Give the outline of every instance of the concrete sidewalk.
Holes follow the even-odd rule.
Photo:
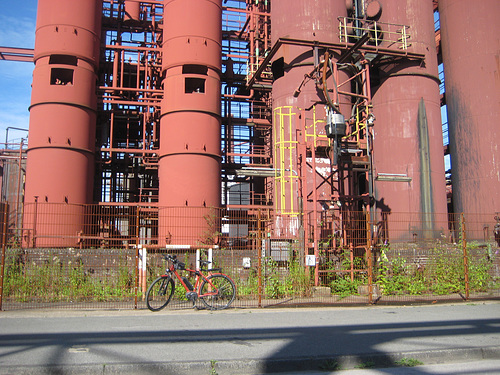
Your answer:
[[[478,361],[500,359],[500,303],[491,302],[407,307],[382,307],[278,309],[210,311],[164,311],[152,314],[149,310],[129,311],[34,311],[0,312],[0,374],[95,374],[120,373],[143,374],[246,374],[287,373],[297,371],[330,373],[336,369],[351,369],[368,365],[392,367],[403,358],[418,360],[427,365],[437,363]],[[426,366],[412,368],[411,374],[429,374]]]

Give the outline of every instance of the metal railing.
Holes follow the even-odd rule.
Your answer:
[[[406,50],[411,46],[410,41],[409,26],[397,24],[379,22],[370,20],[362,20],[354,18],[343,17],[339,17],[339,35],[341,43],[354,43],[360,39],[366,34],[370,34],[370,38],[367,43],[371,45],[402,50]]]

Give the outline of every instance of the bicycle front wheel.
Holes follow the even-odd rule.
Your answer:
[[[236,289],[233,281],[227,276],[223,274],[215,274],[207,277],[207,279],[201,284],[199,297],[207,307],[213,310],[219,310],[224,309],[230,306],[234,300],[236,295]]]
[[[174,281],[170,277],[166,276],[161,276],[154,281],[149,287],[146,294],[146,303],[148,308],[152,311],[158,311],[164,308],[170,301],[174,293],[175,287]]]

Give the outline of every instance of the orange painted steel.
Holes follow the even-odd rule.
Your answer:
[[[208,230],[205,216],[209,214],[210,207],[220,207],[221,165],[221,100],[220,93],[222,26],[222,0],[165,0],[164,5],[164,20],[162,68],[164,73],[164,94],[160,127],[159,174],[159,206],[162,207],[159,212],[159,244],[167,242],[172,243],[183,241],[193,244],[197,242],[204,231]],[[193,230],[191,238],[180,240],[176,225],[169,216],[169,207],[201,207],[207,207],[207,212],[199,218],[198,229]]]
[[[307,47],[297,43],[283,46],[276,53],[274,61],[274,80],[272,89],[273,107],[274,166],[276,171],[276,180],[274,193],[275,209],[284,216],[278,219],[277,224],[282,220],[288,223],[288,227],[282,228],[286,234],[293,235],[304,229],[303,210],[313,210],[312,225],[312,250],[317,263],[314,269],[315,285],[319,285],[319,234],[317,210],[320,204],[318,197],[322,193],[324,200],[330,201],[331,191],[325,188],[317,190],[319,183],[316,161],[321,162],[329,171],[331,165],[329,157],[324,153],[316,152],[319,145],[316,140],[319,135],[324,137],[324,146],[329,146],[323,121],[320,126],[312,119],[312,141],[308,141],[307,136],[306,117],[310,123],[312,118],[324,119],[326,115],[326,105],[327,99],[320,91],[313,72],[320,63],[325,50],[312,46]],[[333,21],[338,17],[347,15],[345,0],[311,2],[306,0],[294,1],[275,0],[272,4],[271,12],[272,26],[272,39],[274,46],[283,37],[304,41],[314,41],[318,44],[337,42],[339,38],[339,31],[337,23]],[[333,99],[346,117],[350,117],[350,99],[342,96]],[[333,91],[337,90],[337,82],[347,80],[347,74],[338,72],[335,63],[330,74],[335,77]],[[298,146],[309,147],[311,166],[309,170],[301,169],[300,164],[305,165],[306,153]],[[304,186],[312,187],[312,193],[301,191]],[[339,55],[331,56],[335,62]],[[307,256],[309,248],[302,254]],[[326,104],[316,106],[319,102]],[[324,65],[329,65],[327,60]]]
[[[252,186],[251,197],[263,196],[244,205],[250,207],[274,201],[284,215],[299,217],[301,208],[316,213],[307,219],[314,223],[312,246],[317,246],[319,216],[316,210],[331,203],[344,203],[355,211],[372,204],[366,191],[370,163],[366,138],[345,141],[344,161],[335,177],[329,158],[330,144],[323,134],[325,93],[335,91],[331,83],[322,91],[313,76],[330,65],[321,63],[326,51],[347,65],[331,67],[340,86],[340,107],[347,120],[353,114],[348,129],[365,134],[370,132],[365,122],[371,109],[371,90],[374,94],[373,111],[375,115],[374,174],[378,221],[395,211],[420,211],[422,223],[436,222],[432,216],[445,210],[445,200],[437,83],[432,12],[437,1],[425,0],[355,2],[363,5],[370,21],[407,25],[409,48],[387,44],[389,31],[370,22],[364,30],[377,30],[378,43],[371,40],[355,49],[354,20],[345,23],[345,37],[339,35],[338,22],[353,6],[354,1],[273,1],[273,45],[270,41],[270,2],[246,2],[246,9],[223,7],[220,0],[109,0],[76,2],[41,0],[39,6],[33,85],[26,202],[77,204],[91,203],[93,186],[98,200],[162,207],[159,229],[160,242],[176,241],[165,212],[174,207],[208,207],[200,220],[206,222],[211,208],[220,206],[221,152],[221,112],[224,112],[225,190],[230,190],[237,169],[247,165],[278,169],[276,177],[283,175],[291,182],[284,188],[270,189],[271,178],[244,176],[239,180]],[[496,127],[464,128],[462,119],[495,118],[496,80],[480,74],[483,89],[474,94],[475,98],[486,92],[483,108],[474,102],[474,114],[454,100],[451,118],[458,124],[450,133],[457,162],[454,178],[456,200],[473,204],[465,173],[489,188],[479,189],[480,211],[496,204],[497,196],[489,181],[497,182],[498,168],[490,165],[496,156],[495,146],[481,147],[485,139],[497,139]],[[448,41],[444,49],[450,78],[448,97],[456,97],[478,89],[461,77],[467,72],[456,64],[468,50],[454,36],[457,22],[466,12],[457,12],[457,3],[444,0],[441,5]],[[282,56],[284,60],[284,75],[273,79],[274,128],[280,120],[286,126],[275,150],[270,130],[271,74],[268,63]],[[493,72],[494,57],[486,46],[495,42],[482,35],[485,26],[463,27],[466,34],[485,42],[476,50],[486,71]],[[27,209],[25,235],[31,245],[44,236],[43,221]],[[461,151],[473,144],[481,150],[470,151],[480,156],[465,167]],[[225,72],[221,74],[221,30],[224,34]],[[73,237],[83,223],[76,219],[66,238]],[[221,78],[226,89],[222,99],[226,110],[221,111]],[[96,107],[95,82],[98,76],[99,107]],[[235,136],[243,125],[250,135]],[[141,198],[141,188],[155,193]],[[298,229],[298,220],[289,228],[291,234]],[[226,25],[221,24],[221,11],[226,12]],[[94,161],[96,145],[102,158]],[[314,125],[309,116],[315,103]],[[100,180],[93,184],[95,166]],[[244,74],[245,59],[251,73]],[[256,121],[265,121],[256,131]],[[429,228],[440,234],[444,228]],[[288,156],[276,152],[286,148]],[[201,235],[194,232],[191,243]],[[248,141],[248,149],[238,146]],[[0,47],[0,53],[13,53]],[[365,69],[354,69],[354,62]],[[498,5],[484,2],[493,9]],[[105,53],[99,56],[101,46]]]
[[[10,47],[0,47],[0,61],[3,60],[19,61],[28,62],[33,62],[33,49],[22,48]]]
[[[29,146],[27,153],[27,176],[25,192],[25,202],[45,202],[77,204],[88,204],[92,202],[96,115],[96,73],[99,61],[102,2],[94,0],[71,2],[59,0],[40,0],[38,6],[36,36],[34,56],[35,64],[30,114]],[[44,241],[36,243],[36,235],[44,235],[45,228],[41,225],[35,233],[34,225],[35,221],[44,222],[44,217],[34,218],[34,212],[27,210],[25,216],[25,226],[28,230],[26,235],[30,238],[29,245],[44,246]],[[76,214],[72,223],[67,228],[68,239],[61,239],[59,246],[70,246],[74,244],[70,238],[83,228],[83,207],[74,209],[81,213],[79,218]]]
[[[140,2],[138,1],[125,1],[124,6],[125,13],[124,17],[124,21],[136,21],[140,20]]]
[[[476,2],[457,0],[439,0],[439,8],[441,32],[441,45],[445,77],[445,89],[449,129],[450,151],[452,162],[453,211],[458,214],[462,212],[481,213],[493,210],[500,211],[500,162],[500,150],[498,146],[500,135],[498,120],[500,116],[499,41],[500,26],[497,19],[500,12],[500,1],[486,0]]]
[[[374,168],[375,186],[374,190],[378,218],[393,212],[420,212],[422,216],[419,223],[435,223],[434,214],[446,212],[446,204],[439,85],[434,33],[433,6],[431,0],[411,0],[407,1],[391,0],[380,0],[381,9],[380,22],[409,26],[411,41],[410,52],[424,54],[424,60],[406,60],[382,64],[375,63],[371,77],[380,82],[372,86],[373,111],[377,120],[374,129]],[[436,227],[433,236],[437,236],[446,228]],[[384,31],[383,29],[381,45],[384,48]],[[432,231],[426,231],[430,236]]]
[[[272,89],[274,117],[273,126],[275,137],[274,142],[281,153],[275,150],[274,158],[276,169],[284,165],[285,169],[277,172],[282,178],[292,181],[297,179],[298,163],[298,154],[295,149],[300,136],[299,131],[306,132],[305,128],[301,128],[299,122],[299,115],[302,110],[308,111],[307,118],[312,118],[311,109],[316,103],[326,102],[326,98],[320,93],[311,74],[315,68],[314,53],[314,40],[318,44],[333,43],[339,41],[339,31],[337,22],[333,21],[347,13],[345,2],[340,0],[312,2],[308,1],[283,1],[275,0],[272,4],[272,41],[275,46],[284,37],[298,41],[280,47],[274,58],[274,64],[278,64],[279,59],[283,59],[284,68],[281,77],[275,76]],[[276,209],[284,213],[297,211],[298,204],[297,188],[290,190],[294,184],[289,184],[287,188],[277,187],[275,203]],[[340,106],[347,119],[350,115],[350,98],[340,96]],[[318,119],[324,119],[325,115],[324,106],[317,106],[314,110]],[[315,137],[321,135],[325,138],[324,121],[321,126],[317,127]],[[317,202],[309,203],[304,200],[304,209],[316,209]],[[308,176],[302,176],[312,185],[316,186],[313,172]],[[345,81],[348,77],[345,73],[337,72],[337,81]],[[316,63],[320,62],[325,49],[321,48],[317,51],[318,55]],[[286,196],[285,204],[280,204],[281,196]],[[307,46],[303,45],[302,41],[311,41],[311,45]],[[279,123],[280,117],[284,118],[280,132]],[[334,61],[339,56],[333,56]]]

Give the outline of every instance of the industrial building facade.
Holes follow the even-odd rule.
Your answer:
[[[24,247],[89,247],[108,242],[108,246],[134,243],[149,247],[214,245],[265,248],[255,241],[257,231],[275,241],[273,251],[279,255],[283,242],[297,241],[301,258],[312,256],[318,270],[323,243],[333,253],[338,248],[359,246],[367,252],[372,245],[407,239],[429,240],[453,236],[448,213],[484,213],[485,219],[475,224],[484,239],[493,237],[495,212],[500,210],[500,151],[498,147],[499,83],[497,22],[494,18],[500,11],[498,1],[433,0],[77,0],[38,0],[38,8],[22,225],[18,232]],[[447,196],[440,106],[447,103],[454,201]],[[446,97],[441,93],[438,66],[444,63]],[[396,212],[406,228],[394,230],[389,219]],[[439,10],[441,24],[437,33],[434,14]],[[265,216],[265,228],[258,225]]]

